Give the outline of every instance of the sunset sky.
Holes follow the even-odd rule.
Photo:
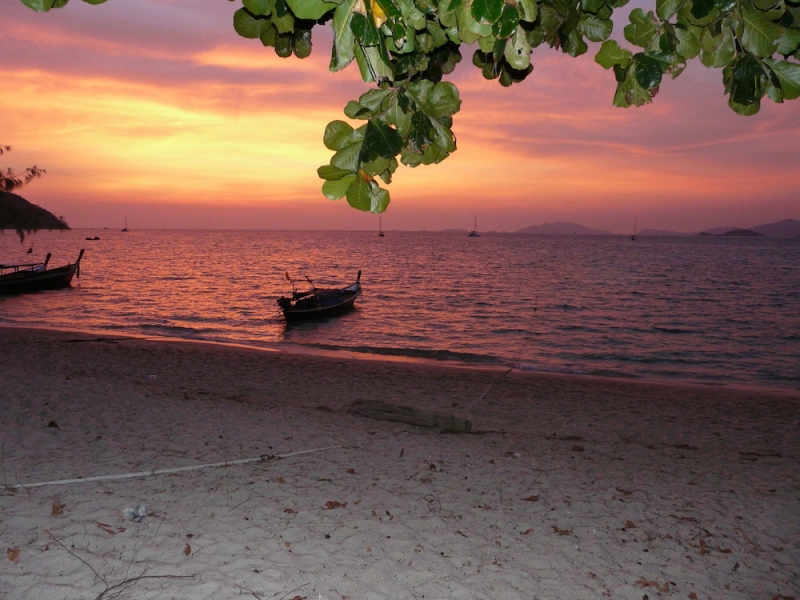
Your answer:
[[[323,197],[316,169],[331,158],[321,139],[327,122],[344,118],[342,107],[368,89],[353,66],[338,74],[329,73],[330,35],[326,27],[314,28],[314,51],[309,59],[282,59],[256,41],[240,38],[232,28],[232,14],[242,3],[222,0],[113,0],[96,7],[74,0],[66,7],[41,15],[15,0],[0,0],[0,143],[14,148],[0,159],[0,166],[20,171],[35,164],[48,172],[20,192],[25,198],[65,218],[72,227],[121,227],[126,216],[131,228],[377,229],[377,218]],[[509,89],[484,79],[471,62],[473,47],[467,47],[452,80],[459,88],[463,104],[453,123],[459,150],[440,165],[413,169],[401,166],[389,188],[393,200],[383,218],[383,229],[471,228],[476,214],[480,230],[514,231],[525,226],[563,220],[625,233],[637,227],[690,231],[719,226],[751,226],[800,216],[800,100],[777,105],[765,99],[758,116],[739,117],[726,106],[721,73],[693,63],[676,81],[665,81],[653,105],[627,110],[612,107],[614,76],[592,62],[596,47],[579,60],[545,48],[533,51],[534,73],[524,82]]]

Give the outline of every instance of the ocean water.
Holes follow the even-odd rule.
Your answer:
[[[633,243],[626,237],[539,237],[499,233],[470,239],[465,233],[389,232],[382,239],[374,232],[337,232],[146,230],[127,232],[83,229],[64,232],[38,232],[21,244],[12,231],[0,236],[0,263],[27,262],[53,252],[52,266],[74,261],[81,247],[87,251],[72,289],[0,298],[1,324],[48,326],[114,333],[228,342],[300,352],[325,352],[514,367],[525,370],[800,391],[800,240],[755,238],[641,238]],[[350,284],[361,269],[363,293],[354,312],[337,318],[286,326],[274,299],[291,291],[285,271],[301,282],[306,274],[320,287]],[[34,254],[25,254],[32,242]]]

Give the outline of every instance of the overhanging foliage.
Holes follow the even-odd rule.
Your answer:
[[[355,60],[364,81],[377,86],[346,106],[344,112],[352,120],[365,122],[356,129],[341,120],[328,124],[323,143],[334,153],[329,165],[318,168],[324,196],[333,199],[345,198],[356,209],[378,213],[386,211],[390,196],[377,180],[389,184],[399,162],[413,167],[441,162],[457,148],[452,130],[453,116],[460,108],[458,89],[444,79],[461,59],[461,44],[477,44],[472,61],[487,79],[496,79],[506,87],[522,81],[534,70],[529,58],[532,48],[545,45],[575,57],[588,52],[588,41],[603,42],[594,60],[605,69],[612,70],[618,84],[612,102],[619,107],[639,106],[651,102],[666,75],[674,79],[685,69],[688,60],[697,59],[706,67],[720,69],[729,106],[742,116],[758,113],[763,96],[779,103],[800,97],[800,0],[656,0],[654,10],[633,9],[623,33],[632,50],[609,38],[613,29],[612,14],[629,0],[241,0],[243,6],[234,13],[233,24],[237,33],[273,48],[278,56],[305,58],[312,52],[312,31],[315,25],[330,25],[334,34],[330,70],[339,72]],[[68,0],[20,0],[38,12],[66,6]],[[98,5],[106,0],[83,0]]]

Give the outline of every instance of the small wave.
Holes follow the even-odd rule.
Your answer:
[[[585,370],[573,367],[550,365],[546,366],[530,363],[518,363],[513,366],[520,371],[550,374],[573,375],[587,375],[590,373]]]
[[[623,379],[642,379],[641,375],[617,370],[609,369],[596,368],[588,371],[588,374],[592,376]]]
[[[174,325],[144,324],[141,324],[131,329],[138,329],[145,332],[157,332],[169,336],[183,337],[189,335],[199,335],[208,330]]]
[[[672,334],[689,334],[696,333],[692,331],[684,329],[667,327],[663,326],[653,325],[653,329],[660,332]]]
[[[434,350],[414,348],[381,347],[365,346],[352,346],[329,344],[297,344],[298,346],[337,352],[349,352],[385,356],[389,356],[452,362],[458,362],[472,364],[497,365],[506,364],[502,360],[493,356],[446,350]]]

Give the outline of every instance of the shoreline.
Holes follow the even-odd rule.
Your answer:
[[[403,355],[385,354],[372,354],[363,352],[302,347],[296,344],[289,348],[278,348],[238,342],[210,340],[130,333],[121,333],[98,329],[64,328],[46,325],[10,324],[0,322],[0,329],[66,333],[103,338],[125,340],[135,340],[158,343],[196,344],[251,351],[314,357],[335,361],[340,360],[359,362],[380,362],[414,365],[425,367],[496,372],[504,372],[510,369],[514,372],[535,377],[573,379],[613,383],[704,390],[715,390],[794,398],[800,398],[800,389],[739,384],[662,379],[649,379],[633,376],[629,377],[526,369],[509,363],[490,364],[445,360]]]
[[[123,341],[66,331],[3,327],[0,337],[0,389],[3,483],[0,493],[0,540],[7,552],[0,568],[0,595],[23,599],[96,597],[116,585],[129,586],[130,597],[197,600],[228,597],[401,600],[555,599],[730,598],[736,600],[798,596],[800,576],[800,397],[697,386],[667,386],[650,383],[290,354],[214,343],[124,337]],[[355,416],[346,409],[360,397],[469,416],[474,426],[470,434],[442,434],[437,430]],[[23,489],[8,486],[75,478],[70,484]],[[123,480],[90,480],[143,472],[149,475]],[[287,457],[249,462],[253,457]]]

